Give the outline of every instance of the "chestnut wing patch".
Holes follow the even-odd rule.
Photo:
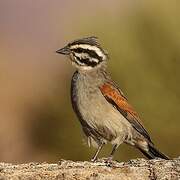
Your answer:
[[[126,118],[137,131],[151,142],[152,142],[148,133],[145,129],[140,122],[140,119],[138,115],[131,105],[127,102],[127,100],[121,92],[121,91],[116,88],[113,84],[109,83],[106,83],[99,87],[101,92],[108,102],[112,104],[122,115]]]

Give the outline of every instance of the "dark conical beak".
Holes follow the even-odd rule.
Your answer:
[[[55,52],[57,53],[65,55],[69,55],[70,54],[70,50],[66,45],[65,47],[58,50]]]

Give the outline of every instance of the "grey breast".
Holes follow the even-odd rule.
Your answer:
[[[129,123],[127,121],[112,105],[108,103],[104,97],[99,89],[99,86],[103,84],[105,79],[96,77],[96,81],[91,75],[78,73],[79,72],[75,72],[73,76],[72,83],[72,89],[71,94],[73,107],[75,111],[78,116],[83,127],[85,126],[86,131],[89,133],[88,135],[92,133],[93,136],[97,136],[99,138],[103,138],[109,141],[120,141],[114,143],[121,143],[127,135],[125,133],[129,127]]]

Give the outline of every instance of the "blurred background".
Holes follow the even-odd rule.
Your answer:
[[[180,155],[180,122],[179,118],[180,106],[180,17],[180,2],[176,0],[169,1],[163,0],[140,1],[136,0],[105,0],[101,1],[91,0],[52,0],[26,0],[0,0],[0,7],[0,161],[17,163],[35,161],[57,162],[60,158],[75,160],[89,160],[96,150],[87,146],[79,123],[71,107],[70,96],[70,80],[74,71],[66,57],[55,54],[56,50],[62,47],[68,42],[74,39],[93,35],[97,36],[105,49],[110,53],[109,68],[113,78],[117,82],[139,114],[157,147],[172,158]],[[114,158],[120,161],[128,160],[132,158],[143,157],[138,151],[127,145],[121,145]],[[111,150],[111,146],[106,146],[100,156],[107,156]]]

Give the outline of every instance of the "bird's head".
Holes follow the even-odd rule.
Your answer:
[[[78,39],[73,41],[69,43],[64,47],[56,51],[57,53],[69,56],[72,63],[78,70],[91,70],[95,68],[101,67],[102,64],[107,61],[108,57],[107,53],[102,49],[98,41],[98,38],[94,37],[85,37],[87,38]]]

